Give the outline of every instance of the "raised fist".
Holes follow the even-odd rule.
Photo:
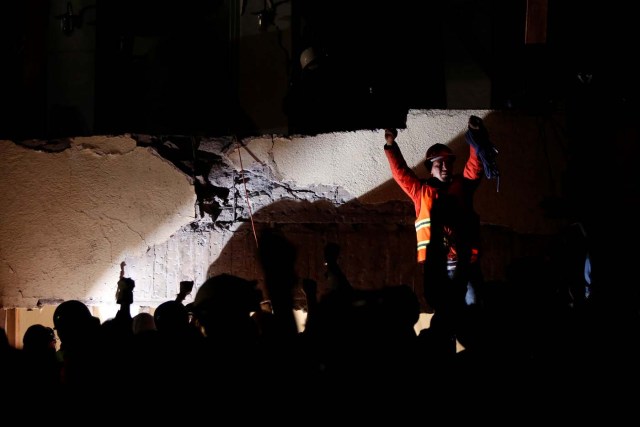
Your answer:
[[[483,122],[481,118],[477,116],[473,115],[471,115],[468,122],[468,125],[470,129],[477,130],[481,129],[483,126]]]
[[[387,144],[391,145],[394,141],[398,134],[398,133],[397,129],[393,128],[387,128],[389,129],[385,129],[385,139],[387,143]]]
[[[118,282],[118,287],[116,293],[116,304],[133,304],[133,290],[135,286],[135,282],[132,278],[122,277]]]

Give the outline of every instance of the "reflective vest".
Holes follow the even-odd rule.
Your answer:
[[[434,201],[438,198],[438,189],[419,179],[415,173],[406,163],[396,142],[390,146],[385,144],[385,153],[389,162],[393,177],[402,189],[413,201],[416,213],[415,225],[417,241],[417,262],[422,263],[426,260],[428,247],[431,242],[431,214]],[[466,186],[461,182],[465,179],[479,182],[483,168],[482,164],[477,157],[475,149],[470,146],[470,152],[462,176],[456,175],[447,189],[448,194],[471,201],[472,194],[464,194],[465,191],[473,191],[477,186]],[[471,262],[477,261],[478,251],[477,245],[472,246],[471,253]],[[455,247],[449,247],[449,259],[457,259]]]

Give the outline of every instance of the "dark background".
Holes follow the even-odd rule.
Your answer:
[[[84,106],[60,105],[52,112],[50,94],[59,84],[49,76],[53,64],[64,59],[50,54],[52,28],[61,28],[60,5],[65,2],[26,0],[4,4],[0,25],[0,105],[0,137],[16,139],[126,133],[207,135],[260,134],[266,130],[250,125],[238,100],[237,56],[238,40],[231,35],[238,23],[230,21],[230,7],[244,8],[247,15],[275,3],[276,10],[290,3],[291,53],[287,69],[288,89],[281,99],[269,100],[287,116],[286,133],[311,134],[330,131],[404,126],[408,109],[510,109],[542,114],[560,111],[580,113],[586,108],[636,112],[638,95],[637,20],[626,2],[585,3],[576,1],[549,1],[543,20],[533,21],[539,26],[546,22],[545,41],[527,44],[525,22],[534,2],[507,0],[398,1],[375,3],[368,1],[288,0],[272,3],[261,0],[241,2],[214,0],[96,0],[95,4],[75,8],[75,34],[90,27],[95,31],[95,78],[89,101],[94,119],[80,120]],[[454,83],[450,74],[465,75],[464,64],[471,63],[490,85],[489,100],[447,98],[447,88]],[[312,45],[318,54],[318,69],[302,70],[298,59],[302,49]],[[151,38],[161,47],[154,56],[136,54],[134,38]]]

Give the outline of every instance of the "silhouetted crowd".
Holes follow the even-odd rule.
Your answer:
[[[441,328],[435,312],[429,327],[416,334],[414,327],[422,310],[419,298],[411,287],[401,284],[366,290],[354,288],[338,265],[337,252],[328,245],[324,283],[298,279],[294,269],[296,252],[286,239],[276,233],[262,238],[260,252],[266,289],[258,289],[257,282],[225,273],[213,276],[199,286],[193,302],[185,305],[180,298],[161,303],[153,313],[130,314],[134,282],[119,283],[119,310],[115,317],[101,323],[82,301],[63,301],[54,311],[54,329],[35,324],[26,331],[21,349],[11,347],[3,330],[0,334],[0,362],[6,414],[17,410],[22,421],[55,417],[61,421],[118,422],[122,421],[243,424],[247,422],[307,423],[374,422],[393,424],[484,421],[518,424],[530,422],[587,421],[596,416],[607,416],[609,421],[632,413],[637,404],[638,364],[638,320],[634,315],[620,319],[597,304],[597,285],[545,258],[518,259],[509,266],[505,281],[485,283],[479,303],[466,306],[453,335],[449,328]],[[295,327],[293,291],[300,285],[306,296],[307,321],[302,333]]]

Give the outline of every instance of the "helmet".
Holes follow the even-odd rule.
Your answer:
[[[457,157],[449,147],[445,145],[440,143],[436,143],[429,148],[426,153],[426,158],[424,164],[428,171],[431,171],[432,165],[434,161],[443,157],[450,157],[452,161]]]
[[[199,289],[195,297],[193,305],[196,316],[202,321],[204,317],[205,322],[215,313],[225,316],[232,314],[244,315],[248,316],[250,312],[259,310],[262,297],[262,293],[257,287],[257,280],[249,280],[230,274],[224,273],[208,278]]]
[[[84,339],[87,335],[96,332],[100,325],[100,320],[92,315],[87,305],[77,300],[67,300],[58,305],[55,310],[53,316],[54,326],[62,343],[79,342]]]
[[[57,306],[54,312],[53,319],[54,325],[56,329],[64,329],[79,323],[84,322],[93,317],[87,305],[77,300],[67,300]]]

